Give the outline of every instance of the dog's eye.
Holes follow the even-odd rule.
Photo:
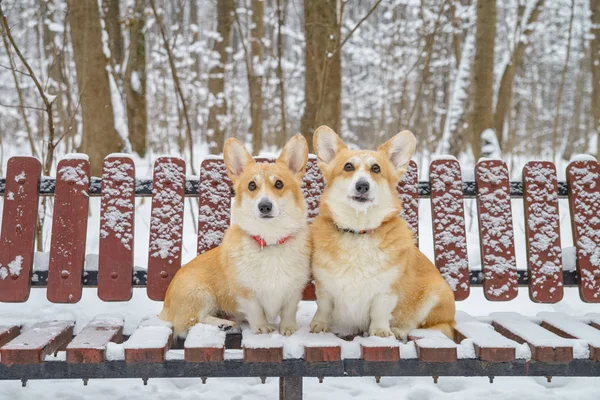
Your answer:
[[[380,166],[378,164],[374,164],[371,168],[371,171],[374,173],[379,173],[380,171]]]
[[[277,180],[275,183],[275,188],[280,189],[282,189],[284,186],[283,182],[281,180]]]
[[[349,171],[354,171],[354,167],[352,163],[346,163],[344,167],[344,171],[351,172]]]
[[[257,186],[255,182],[253,181],[252,181],[248,184],[248,188],[251,192],[252,191],[256,190]]]

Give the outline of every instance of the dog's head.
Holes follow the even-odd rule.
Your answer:
[[[326,126],[321,126],[314,133],[314,144],[320,168],[324,176],[327,186],[321,200],[329,211],[335,223],[341,228],[359,231],[377,228],[386,219],[401,212],[401,204],[396,191],[397,182],[406,171],[416,146],[416,139],[410,131],[402,131],[379,147],[377,151],[350,150],[333,130]]]
[[[280,239],[288,236],[307,224],[306,209],[305,201],[301,191],[301,182],[308,158],[308,148],[306,140],[299,134],[290,139],[275,163],[256,163],[242,143],[233,138],[227,140],[224,147],[224,159],[228,174],[234,186],[235,194],[235,201],[232,213],[232,221],[240,226],[242,230],[252,235],[260,236],[269,244],[274,244]]]

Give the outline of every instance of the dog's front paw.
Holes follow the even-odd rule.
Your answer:
[[[404,343],[408,342],[408,338],[409,330],[396,327],[392,327],[391,330],[396,338]]]
[[[387,327],[379,327],[373,326],[369,328],[369,335],[372,336],[385,337],[391,337],[395,336],[391,329]]]
[[[279,329],[280,333],[284,336],[290,336],[294,334],[298,329],[297,325],[295,324],[293,324],[288,325],[281,325]]]
[[[329,332],[330,330],[330,324],[321,321],[317,321],[313,320],[310,325],[310,332],[312,333]]]
[[[263,325],[259,325],[254,328],[254,332],[257,334],[268,334],[274,332],[275,330],[271,325],[267,324],[261,324]]]

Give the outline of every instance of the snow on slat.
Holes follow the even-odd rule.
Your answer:
[[[484,296],[491,301],[507,301],[516,297],[518,289],[518,277],[516,267],[514,239],[510,195],[509,176],[506,164],[499,160],[484,160],[478,162],[475,169],[479,223],[481,256],[482,269],[484,274]]]
[[[165,361],[166,353],[169,348],[172,341],[172,328],[170,323],[161,320],[156,316],[149,316],[142,320],[138,327],[123,345],[124,350],[125,360],[128,363],[143,362],[147,363],[152,362],[161,362]]]
[[[41,363],[46,355],[52,354],[65,345],[72,339],[73,333],[73,321],[47,321],[35,325],[30,329],[22,333],[7,344],[0,348],[0,360],[4,365],[21,364],[30,364]]]
[[[154,171],[152,193],[152,205],[150,225],[149,255],[148,260],[147,293],[150,299],[159,301],[163,300],[170,282],[181,266],[185,183],[185,163],[183,159],[174,157],[159,157],[154,164]]]
[[[134,228],[135,196],[135,166],[132,158],[115,155],[109,155],[104,161],[103,169],[99,245],[98,276],[98,297],[106,301],[126,301],[131,298],[132,290]]]
[[[306,172],[303,178],[302,185],[302,192],[306,200],[308,215],[309,224],[318,215],[319,211],[320,198],[324,189],[324,179],[318,167],[316,156],[311,154],[309,157],[306,168]]]
[[[585,341],[589,344],[590,358],[595,361],[600,361],[600,330],[588,325],[569,315],[558,312],[541,312],[536,315],[543,320],[542,326],[562,337],[574,339],[580,339]]]
[[[532,359],[537,361],[562,363],[569,362],[574,358],[587,358],[589,353],[580,342],[563,338],[548,330],[528,319],[516,313],[510,312],[500,312],[489,314],[497,331],[506,337],[519,343],[527,343],[531,350]]]
[[[122,332],[124,321],[122,317],[116,316],[97,316],[94,320],[87,325],[73,340],[66,348],[66,361],[69,363],[97,363],[104,362],[106,358],[106,351],[108,343],[113,342],[120,342],[122,339]]]
[[[411,159],[406,173],[402,177],[397,186],[397,190],[402,203],[402,210],[400,216],[405,219],[415,236],[415,242],[418,246],[418,169],[415,161]]]
[[[10,324],[6,325],[0,325],[0,347],[1,347],[19,335],[20,331],[20,327],[17,325]]]
[[[432,162],[430,166],[431,207],[432,216],[435,262],[437,267],[454,292],[455,300],[465,300],[469,295],[469,281],[468,258],[465,225],[462,180],[460,166],[456,160],[444,160],[440,159]]]
[[[473,344],[476,356],[484,361],[495,362],[506,362],[513,361],[517,358],[530,358],[531,354],[529,347],[527,345],[521,344],[507,338],[496,331],[491,325],[481,322],[459,322],[455,327],[457,342],[463,342],[463,340],[470,340]]]
[[[276,332],[269,334],[258,334],[253,332],[251,328],[247,327],[242,330],[242,346],[244,354],[244,360],[247,362],[281,362],[283,359],[283,347],[284,337]]]
[[[225,230],[229,227],[232,189],[225,165],[222,159],[207,159],[202,162],[200,169],[198,228],[198,246],[197,253],[201,254],[217,246],[221,243]]]
[[[11,157],[7,164],[6,181],[3,206],[2,226],[0,240],[0,302],[25,302],[29,296],[33,260],[35,236],[38,214],[38,187],[41,170],[41,163],[33,157]]]
[[[47,296],[50,301],[56,303],[75,303],[80,300],[82,293],[82,278],[85,255],[89,198],[90,165],[87,160],[70,156],[58,162],[57,175],[55,190],[50,251],[48,271]]]
[[[184,343],[184,359],[189,362],[199,362],[224,361],[224,351],[225,347],[226,333],[215,326],[203,324],[197,324],[190,329],[187,337]]]
[[[573,240],[576,245],[577,253],[576,264],[579,277],[579,290],[581,299],[586,302],[600,303],[600,164],[596,161],[589,160],[587,161],[573,161],[567,168],[567,180],[569,188],[569,201],[572,218],[573,230]]]
[[[529,295],[532,301],[542,303],[555,303],[561,300],[563,296],[562,251],[561,247],[558,196],[558,189],[556,169],[552,162],[534,161],[526,164],[523,169],[523,176],[525,223],[527,246],[527,258],[529,273]]]
[[[446,336],[441,331],[430,329],[413,329],[408,335],[410,340],[414,340],[419,360],[425,362],[453,362],[457,360],[458,356],[457,344]]]
[[[600,313],[587,313],[585,317],[589,320],[590,324],[597,329],[600,329]]]

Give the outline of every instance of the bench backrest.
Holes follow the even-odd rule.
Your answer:
[[[186,179],[185,161],[175,157],[160,157],[155,161],[152,181],[135,179],[135,164],[128,156],[117,154],[105,158],[102,179],[89,178],[89,162],[85,157],[69,156],[59,162],[56,179],[40,179],[41,166],[37,159],[30,157],[13,157],[8,162],[6,179],[0,182],[0,192],[4,192],[4,206],[0,240],[0,302],[22,302],[27,300],[31,286],[47,286],[47,297],[51,302],[72,303],[80,300],[83,286],[98,286],[98,297],[105,301],[125,301],[131,299],[132,287],[146,285],[149,298],[163,301],[167,286],[181,265],[184,201],[186,196],[199,197],[198,230],[198,255],[218,246],[229,223],[232,190],[222,158],[207,158],[202,163],[199,179]],[[573,161],[567,168],[567,183],[557,182],[556,168],[549,162],[535,161],[525,164],[522,182],[510,182],[506,164],[498,160],[482,160],[475,166],[475,182],[463,182],[459,163],[454,158],[434,160],[430,165],[429,182],[418,182],[417,166],[414,160],[397,188],[404,205],[403,216],[412,228],[418,241],[418,197],[431,197],[434,262],[454,291],[457,300],[468,298],[471,285],[483,285],[485,298],[492,301],[505,301],[515,298],[519,285],[528,285],[530,298],[533,302],[554,303],[563,299],[563,286],[578,284],[582,301],[600,303],[600,165],[594,160]],[[54,203],[48,272],[32,273],[39,196],[54,195]],[[152,200],[147,270],[133,270],[135,196],[150,196]],[[477,197],[482,272],[469,270],[464,210],[464,197]],[[558,198],[569,197],[578,272],[562,270]],[[98,272],[84,271],[89,196],[101,196]],[[512,220],[511,197],[522,197],[524,202],[528,271],[517,271]],[[303,190],[309,210],[309,219],[316,217],[324,182],[314,159],[310,157],[303,183]],[[314,298],[314,289],[305,291],[306,298]],[[258,162],[274,161],[259,157]]]

